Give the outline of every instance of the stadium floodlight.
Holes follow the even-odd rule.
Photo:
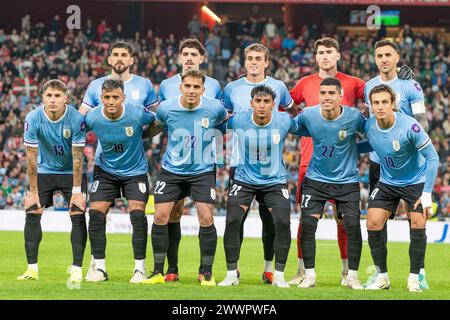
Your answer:
[[[203,5],[201,9],[201,10],[207,14],[213,19],[220,24],[222,20],[210,9],[205,5]]]

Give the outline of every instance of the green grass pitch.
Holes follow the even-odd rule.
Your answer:
[[[406,282],[409,271],[408,243],[388,243],[388,266],[392,289],[381,291],[355,291],[339,286],[341,265],[338,247],[336,241],[318,241],[316,265],[317,288],[301,289],[294,286],[288,289],[281,289],[262,284],[261,277],[263,266],[262,242],[258,239],[245,239],[240,261],[241,283],[236,287],[201,287],[196,279],[199,261],[198,237],[182,237],[180,249],[180,282],[154,286],[146,285],[135,285],[128,283],[134,266],[131,243],[131,235],[107,234],[107,267],[110,280],[103,283],[81,283],[79,290],[67,287],[67,269],[71,262],[70,237],[68,233],[44,233],[39,254],[39,281],[17,281],[16,277],[26,270],[26,261],[23,236],[23,232],[0,232],[0,299],[116,299],[120,300],[135,299],[182,299],[191,300],[214,299],[240,300],[291,299],[297,300],[308,299],[352,299],[356,300],[391,299],[450,299],[450,275],[449,271],[450,248],[448,244],[428,244],[426,256],[427,281],[432,289],[421,293],[409,293],[406,288]],[[226,272],[225,260],[223,248],[223,238],[219,238],[216,258],[213,271],[217,282],[222,280]],[[366,271],[372,264],[368,244],[364,241],[362,258],[359,272],[361,281],[365,282],[369,275]],[[288,281],[294,275],[297,263],[295,241],[293,241],[285,274]],[[152,270],[151,243],[149,239],[147,270]],[[90,260],[88,243],[83,270],[85,275]]]

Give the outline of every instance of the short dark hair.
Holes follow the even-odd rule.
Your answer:
[[[269,49],[265,46],[259,43],[254,43],[246,47],[244,53],[245,57],[247,56],[248,52],[252,51],[264,53],[265,59],[266,62],[269,58]]]
[[[326,37],[319,39],[314,42],[314,52],[316,55],[318,47],[321,46],[321,45],[326,47],[327,48],[335,48],[339,53],[339,45],[338,41],[333,38],[329,37]]]
[[[388,92],[390,96],[391,102],[395,104],[395,106],[394,110],[397,111],[398,109],[396,105],[396,95],[392,88],[389,86],[385,84],[382,84],[378,85],[373,88],[372,89],[369,94],[369,100],[371,104],[372,102],[372,95],[376,93],[387,92]]]
[[[323,79],[320,84],[320,86],[336,86],[338,92],[341,92],[342,88],[341,82],[336,78],[330,77]]]
[[[190,77],[191,77],[203,80],[202,81],[204,85],[205,81],[205,77],[204,73],[198,70],[190,69],[192,70],[189,70],[180,76],[183,82],[185,78]]]
[[[199,40],[190,38],[181,42],[179,46],[179,54],[181,54],[182,50],[185,48],[193,48],[198,50],[200,54],[200,55],[205,56],[206,52],[206,50],[202,43]]]
[[[388,39],[384,39],[384,40],[377,41],[374,48],[375,50],[381,47],[388,46],[392,47],[399,55],[400,53],[400,52],[397,44],[394,42]]]
[[[255,87],[254,87],[251,92],[251,96],[252,100],[255,96],[260,96],[258,97],[269,95],[271,96],[274,101],[276,97],[276,94],[274,90],[268,86],[264,85],[259,85]]]
[[[105,91],[107,91],[108,92],[113,90],[119,88],[124,92],[124,84],[122,80],[118,79],[108,79],[104,81],[102,85],[102,92]]]
[[[47,81],[43,84],[42,91],[43,94],[48,88],[55,89],[61,91],[65,94],[67,93],[68,89],[65,83],[62,81],[58,79],[52,79]]]
[[[111,56],[112,54],[113,49],[120,48],[125,48],[128,52],[130,56],[132,56],[134,51],[132,45],[127,42],[123,41],[115,41],[110,47],[108,52],[108,56]]]

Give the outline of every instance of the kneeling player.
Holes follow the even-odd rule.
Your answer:
[[[215,166],[212,152],[213,130],[227,118],[227,113],[220,101],[202,96],[205,90],[205,77],[199,70],[190,70],[181,75],[182,81],[180,85],[181,96],[176,97],[163,101],[157,110],[155,122],[161,130],[165,124],[168,129],[168,144],[162,163],[162,168],[154,191],[156,210],[151,232],[154,260],[154,271],[150,277],[141,283],[153,284],[164,283],[164,264],[169,245],[168,224],[170,214],[176,202],[191,194],[196,206],[200,225],[199,238],[202,269],[201,285],[215,285],[212,269],[217,243],[217,234],[213,218],[213,209],[216,196],[215,189]]]
[[[101,145],[100,163],[95,170],[96,174],[90,191],[89,234],[92,252],[95,260],[95,270],[90,270],[86,276],[86,281],[95,282],[108,280],[105,261],[106,241],[106,215],[116,196],[121,192],[128,201],[128,210],[133,229],[132,242],[135,264],[134,272],[130,282],[138,283],[145,278],[145,264],[148,228],[147,219],[144,213],[145,205],[148,198],[148,179],[147,175],[148,163],[144,150],[142,141],[143,127],[152,124],[154,120],[154,115],[150,110],[131,104],[125,103],[124,86],[121,80],[108,79],[102,83],[102,107],[95,108],[86,115],[86,128],[95,133]]]
[[[287,182],[287,172],[282,158],[283,154],[284,140],[288,133],[293,133],[297,131],[297,126],[294,120],[286,113],[273,112],[276,94],[269,86],[260,85],[253,88],[251,92],[251,106],[253,110],[240,112],[228,120],[227,127],[234,130],[238,146],[240,159],[238,160],[233,183],[229,192],[225,233],[224,238],[224,245],[227,264],[227,276],[218,286],[224,286],[239,285],[237,268],[240,251],[240,227],[247,211],[255,197],[259,203],[265,205],[272,216],[275,226],[274,250],[275,256],[275,270],[272,285],[284,288],[290,287],[284,279],[284,271],[291,243],[290,224],[290,203]]]
[[[25,205],[26,217],[24,233],[25,237],[25,247],[29,269],[17,280],[38,279],[38,255],[39,245],[42,238],[41,217],[45,207],[53,206],[53,193],[58,190],[62,192],[65,199],[69,204],[69,212],[72,223],[71,239],[73,256],[73,262],[70,273],[70,281],[76,283],[82,281],[82,265],[87,238],[85,213],[86,203],[86,178],[83,174],[83,151],[85,143],[85,127],[83,116],[74,108],[66,104],[67,100],[67,87],[61,80],[53,79],[45,83],[43,87],[43,105],[27,114],[25,121],[24,143],[26,147],[27,161],[28,166],[27,171],[30,183],[30,189],[25,198]]]
[[[326,78],[321,82],[319,92],[320,105],[306,108],[297,118],[299,129],[305,128],[312,138],[314,147],[312,160],[308,167],[305,180],[302,184],[301,223],[301,245],[305,267],[305,277],[298,286],[302,288],[314,287],[316,283],[315,266],[315,237],[318,221],[321,217],[327,199],[335,199],[338,215],[343,218],[345,228],[348,238],[348,259],[349,269],[347,277],[343,278],[341,285],[356,289],[363,289],[358,278],[357,272],[361,258],[362,240],[360,226],[360,191],[358,179],[357,164],[358,155],[356,141],[356,132],[362,132],[365,119],[357,109],[341,106],[342,88],[339,80],[332,78]]]
[[[411,222],[410,227],[410,272],[407,285],[409,292],[421,292],[419,281],[419,273],[424,261],[427,238],[426,233],[426,220],[430,217],[432,204],[431,194],[438,169],[439,159],[430,139],[418,122],[413,118],[397,111],[395,93],[389,86],[383,84],[374,87],[368,94],[374,115],[365,125],[365,130],[371,146],[381,160],[381,172],[380,179],[370,196],[367,220],[368,238],[373,260],[378,269],[378,276],[365,288],[370,290],[389,289],[390,284],[387,272],[387,249],[383,234],[383,227],[389,218],[393,218],[399,202],[402,198],[406,202]]]

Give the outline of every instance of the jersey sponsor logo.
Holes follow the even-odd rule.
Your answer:
[[[419,133],[420,131],[420,126],[418,124],[414,123],[411,128],[415,133]]]
[[[211,188],[211,192],[210,196],[211,194],[211,199],[214,200],[216,199],[216,190],[213,188]]]
[[[346,130],[342,130],[340,131],[339,132],[339,138],[340,140],[344,140],[345,139],[347,135],[347,131]]]
[[[280,189],[282,190],[282,195],[283,193],[284,198],[289,199],[289,194],[288,189],[284,188]]]
[[[71,130],[69,129],[63,129],[63,135],[65,139],[70,138],[71,134]]]
[[[125,131],[127,136],[130,137],[132,137],[134,132],[133,127],[125,127]]]
[[[132,97],[134,100],[138,100],[140,96],[139,90],[132,90]]]
[[[91,189],[91,193],[95,193],[97,191],[99,184],[99,180],[95,180],[92,185]]]
[[[146,185],[144,182],[139,182],[138,185],[140,191],[145,194],[146,190],[147,190]]]
[[[209,118],[202,118],[201,120],[201,124],[203,128],[208,128],[209,126]]]
[[[280,143],[281,137],[279,133],[275,133],[277,134],[273,134],[273,143],[277,145],[278,144]]]
[[[399,151],[400,149],[400,144],[399,140],[393,140],[392,143],[393,148],[395,151]]]

